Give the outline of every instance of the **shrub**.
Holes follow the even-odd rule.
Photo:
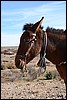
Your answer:
[[[11,64],[5,65],[6,64],[1,64],[1,70],[10,69],[16,69],[16,66],[14,65],[9,65]]]
[[[6,69],[5,65],[1,64],[1,70],[2,70]]]
[[[46,76],[45,74],[46,78],[47,79],[53,79],[53,76],[51,72],[46,72]]]

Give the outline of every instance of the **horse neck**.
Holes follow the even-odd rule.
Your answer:
[[[47,50],[46,50],[46,58],[51,61],[53,64],[57,64],[60,63],[64,59],[61,57],[61,52],[60,52],[61,50],[60,50],[60,47],[59,50],[57,49],[57,45],[61,40],[63,40],[65,37],[64,36],[59,36],[58,34],[51,34],[51,33],[47,33]],[[60,51],[59,50],[60,50]]]

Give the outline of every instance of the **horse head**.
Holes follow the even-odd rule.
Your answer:
[[[44,18],[43,16],[42,19],[34,24],[28,24],[24,25],[23,31],[24,29],[24,31],[20,38],[20,42],[17,53],[15,59],[15,63],[16,67],[22,69],[22,67],[23,65],[24,67],[24,63],[26,63],[26,64],[30,62],[33,58],[39,54],[41,50],[41,46],[42,42],[43,34],[42,35],[43,31],[41,25],[42,22]],[[21,67],[21,63],[22,65]]]

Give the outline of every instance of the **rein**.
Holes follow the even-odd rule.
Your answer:
[[[40,54],[40,59],[37,65],[41,67],[40,72],[43,74],[46,70],[46,65],[45,58],[46,54],[47,42],[47,33],[45,32],[43,32],[43,36],[41,49]],[[44,70],[45,71],[42,71],[42,67]]]

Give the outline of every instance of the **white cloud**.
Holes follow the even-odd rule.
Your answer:
[[[20,29],[22,30],[23,25],[26,23],[34,23],[39,20],[40,20],[40,19],[43,15],[45,18],[42,24],[44,27],[45,30],[47,27],[48,26],[57,28],[61,28],[65,29],[66,27],[66,22],[65,24],[66,19],[65,12],[65,5],[66,1],[56,1],[52,2],[54,1],[45,4],[45,2],[44,0],[44,4],[36,7],[27,8],[27,7],[23,9],[22,8],[20,9],[21,8],[14,9],[14,11],[11,10],[10,12],[9,9],[4,11],[3,9],[1,12],[1,25],[2,29],[1,38],[1,44],[4,45],[19,45],[20,38],[21,34],[16,33],[21,30]],[[12,34],[9,34],[7,32],[9,32],[10,30],[10,33],[12,32]],[[60,11],[58,14],[58,10]],[[5,34],[5,29],[6,31],[6,32]],[[64,11],[61,10],[63,9]],[[56,10],[56,14],[55,12]]]
[[[60,6],[61,5],[58,6],[57,4],[61,4],[65,2],[62,1],[55,1],[57,2],[52,2],[45,5],[45,1],[43,5],[35,7],[33,7],[30,9],[31,8],[19,9],[18,11],[18,9],[15,11],[3,11],[1,12],[2,16],[3,16],[7,17],[2,20],[7,21],[20,21],[28,18],[34,16],[34,17],[37,16],[41,15],[39,16],[44,15],[45,17],[46,13],[48,13],[55,10],[55,9],[58,10],[56,9],[61,9],[62,8],[62,5]],[[57,8],[60,7],[61,7],[61,8]]]
[[[65,1],[55,1],[55,2],[50,2],[50,3],[45,4],[45,1],[43,5],[40,6],[37,6],[37,7],[25,8],[23,9],[21,8],[21,9],[17,9],[13,11],[2,11],[2,16],[5,16],[2,18],[2,20],[4,24],[5,22],[11,22],[14,21],[14,22],[21,22],[22,21],[22,24],[23,22],[27,21],[27,20],[34,21],[32,20],[33,18],[35,19],[36,18],[36,20],[39,19],[41,16],[44,16],[44,17],[48,15],[52,14],[51,12],[53,11],[55,12],[54,10],[59,10],[59,9],[62,9],[62,7],[63,6],[62,3],[65,3]],[[55,15],[54,16],[56,17]],[[47,19],[48,19],[48,16]],[[59,6],[58,5],[59,4]],[[60,4],[61,4],[61,5]],[[16,24],[15,24],[16,25]]]

